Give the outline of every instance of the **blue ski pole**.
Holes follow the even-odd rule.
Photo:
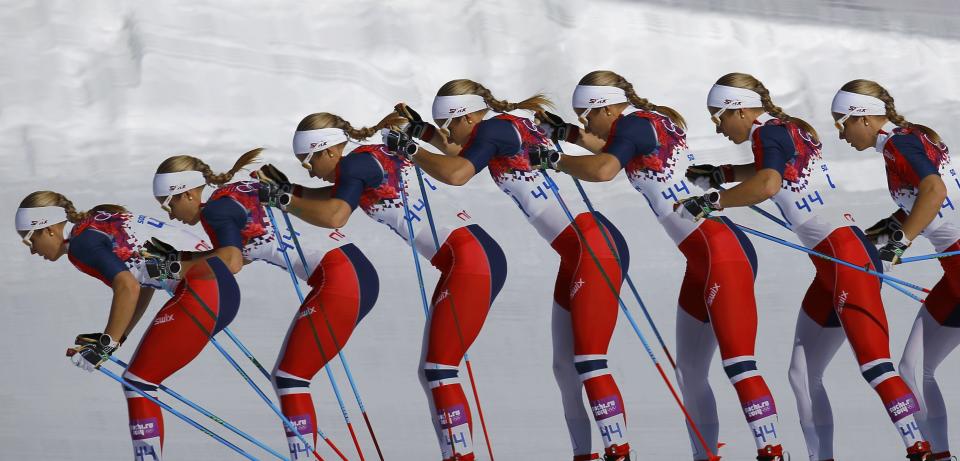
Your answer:
[[[268,446],[219,417],[166,386],[159,383],[158,388],[174,398],[228,429],[238,435],[268,452],[276,458],[289,461],[289,458],[285,457]],[[107,358],[125,369],[128,368],[128,364],[112,355]]]

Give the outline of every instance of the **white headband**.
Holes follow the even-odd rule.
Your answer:
[[[57,206],[46,206],[44,207],[18,208],[16,213],[15,224],[17,231],[25,231],[38,230],[67,220],[66,212],[64,208]]]
[[[629,101],[624,90],[616,87],[608,86],[599,86],[577,85],[572,97],[572,104],[574,109],[597,108]]]
[[[709,92],[707,100],[707,106],[711,107],[732,109],[751,108],[756,108],[763,107],[760,95],[753,91],[748,89],[714,84]]]
[[[839,90],[833,99],[831,107],[832,112],[857,116],[872,115],[886,115],[886,104],[881,100],[871,96]]]
[[[481,95],[465,94],[463,95],[445,96],[438,96],[434,99],[432,107],[433,120],[440,120],[458,117],[489,108]]]
[[[294,154],[308,154],[318,152],[333,146],[347,141],[349,139],[343,129],[335,128],[322,128],[320,129],[301,131],[296,131],[293,140],[293,148]]]
[[[164,197],[179,194],[186,191],[206,184],[206,180],[201,172],[192,170],[177,172],[155,174],[153,181],[153,193],[155,197]]]

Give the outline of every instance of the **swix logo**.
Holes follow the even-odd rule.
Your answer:
[[[172,185],[168,188],[170,192],[177,192],[186,189],[187,186],[184,184],[180,184],[176,185]]]
[[[153,324],[155,326],[170,322],[174,320],[174,314],[172,313],[168,313],[170,314],[165,314],[158,317],[154,319]]]
[[[448,297],[449,297],[449,290],[446,289],[440,293],[436,301],[436,304],[438,304]]]
[[[706,302],[707,306],[711,306],[718,293],[720,289],[720,283],[715,283],[710,289]]]
[[[724,105],[728,107],[736,107],[742,105],[742,101],[733,99],[724,99]]]
[[[585,281],[581,278],[576,281],[571,288],[570,293],[570,298],[573,298],[580,289],[585,285]]]
[[[31,221],[31,226],[46,226],[49,220],[45,218],[44,219],[34,220]]]
[[[838,315],[843,312],[842,311],[844,308],[846,301],[848,297],[848,292],[842,290],[838,298],[837,310],[838,314]]]
[[[317,310],[313,307],[311,306],[304,309],[298,314],[298,318],[301,319],[309,316],[315,313],[316,311]]]
[[[885,149],[883,152],[883,156],[888,159],[891,160],[895,160],[895,157],[889,152]]]
[[[591,98],[588,100],[588,104],[604,104],[608,101],[606,97],[601,97],[603,98]]]
[[[313,150],[321,150],[326,147],[329,141],[325,140],[324,141],[311,143],[310,145],[310,149]]]
[[[461,114],[465,112],[466,111],[466,107],[461,107],[457,108],[453,108],[449,109],[448,113],[452,115],[457,114]]]
[[[866,107],[861,107],[850,105],[852,106],[848,106],[848,113],[852,114],[855,113],[862,113],[866,111]]]

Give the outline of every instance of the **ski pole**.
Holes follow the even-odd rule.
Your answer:
[[[258,459],[232,443],[223,438],[209,429],[163,402],[152,396],[128,382],[122,377],[103,367],[97,367],[98,371],[123,385],[125,389],[128,389],[143,397],[197,429],[246,458],[253,461],[257,461]],[[77,353],[75,349],[67,349],[67,356]]]
[[[905,289],[899,285],[900,281],[892,277],[888,278],[881,276],[880,278],[882,282],[907,296],[919,302],[923,303],[924,299]],[[792,230],[790,226],[783,220],[770,213],[756,205],[750,205],[749,208],[754,211],[767,218],[788,230]],[[929,293],[928,289],[910,284],[906,286]],[[828,256],[818,253],[809,251],[805,251],[812,255],[817,256],[824,257],[831,260]],[[849,266],[859,270],[864,270],[866,269],[845,262],[841,262]],[[746,229],[738,224],[734,224],[745,231]],[[718,190],[726,190],[721,185]],[[801,246],[804,250],[810,250]],[[906,281],[901,283],[907,284]],[[771,236],[767,237],[776,238]],[[837,259],[836,262],[841,260]],[[783,242],[790,243],[785,241]]]
[[[946,252],[929,254],[925,255],[916,256],[901,258],[900,263],[906,263],[919,261],[933,259],[937,259],[959,255],[960,255],[960,251],[948,251]]]
[[[305,448],[315,456],[318,460],[323,461],[321,457],[290,420],[285,417],[279,409],[266,395],[223,347],[215,337],[190,312],[183,308],[182,309],[191,319],[207,336],[210,342],[224,357],[227,361],[241,376],[280,419],[283,424],[304,444]],[[217,316],[191,287],[186,279],[180,281],[193,299],[197,301],[212,318],[216,319]],[[321,431],[318,424],[316,424],[318,433],[344,461],[348,461]],[[225,326],[223,330],[231,339],[235,338]]]
[[[402,174],[398,174],[399,180],[398,188],[400,192],[401,202],[404,209],[404,220],[406,221],[408,237],[419,285],[422,303],[425,316],[429,322],[430,314],[430,308],[423,279],[422,271],[415,243],[415,235],[412,222],[412,215],[409,208],[408,199]],[[457,457],[455,444],[452,430],[451,415],[445,413],[440,419],[441,426],[446,420],[448,423],[448,436],[454,459]]]
[[[325,309],[321,309],[321,314],[323,315],[332,339],[339,350],[338,355],[347,377],[369,433],[374,444],[380,461],[384,461],[384,458],[365,406],[361,397],[344,352],[337,342],[336,338],[326,314]],[[298,237],[288,213],[285,211],[281,210],[283,217],[301,261],[305,269],[308,267],[304,253]],[[313,327],[312,320],[311,327]]]
[[[494,458],[485,419],[479,397],[471,362],[465,347],[464,359],[468,374],[474,399],[476,406],[489,456],[492,461]],[[440,245],[427,193],[424,182],[422,171],[415,163],[413,166],[415,170],[418,181],[420,191],[424,201],[424,205],[436,250],[439,251]],[[462,348],[464,345],[462,335],[456,313],[453,296],[451,294],[451,309]]]
[[[315,340],[323,360],[325,361],[324,368],[341,410],[343,418],[359,455],[361,461],[365,460],[357,437],[341,394],[339,387],[336,382],[329,364],[329,360],[321,345],[317,336],[315,327],[313,331]],[[271,207],[264,207],[270,220],[278,247],[283,257],[287,271],[290,276],[300,303],[303,304],[305,300],[291,261],[284,243],[272,209]],[[308,267],[304,258],[304,270],[307,271]],[[312,320],[309,325],[313,326]],[[324,306],[320,306],[322,311]]]
[[[602,234],[607,245],[616,258],[624,273],[626,281],[634,297],[638,303],[647,321],[654,333],[661,347],[673,369],[676,369],[676,364],[674,359],[651,315],[643,302],[627,268],[623,268],[620,258],[608,236],[606,230]],[[571,176],[572,179],[589,211],[600,229],[604,228],[596,215],[596,211],[591,201],[587,195],[583,187],[581,182],[578,178]],[[564,153],[559,142],[553,142],[559,152]]]
[[[190,407],[250,442],[265,450],[278,459],[289,461],[289,458],[285,457],[268,446],[219,417],[166,386],[162,384],[158,384],[158,388],[174,398]],[[107,358],[124,369],[128,368],[128,364],[112,355]]]
[[[598,268],[607,284],[616,296],[621,309],[625,314],[644,348],[684,416],[690,427],[705,450],[709,460],[714,461],[719,459],[708,445],[667,376],[660,363],[640,329],[638,324],[630,313],[612,280],[603,268],[598,258],[588,243],[584,234],[577,224],[574,217],[559,192],[557,185],[545,170],[540,170],[546,181],[547,188],[551,190],[571,224],[579,239]]]

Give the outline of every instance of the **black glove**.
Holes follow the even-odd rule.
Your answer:
[[[382,135],[383,141],[389,152],[403,157],[409,160],[417,153],[419,148],[413,138],[408,134],[402,131],[394,130],[384,130]]]
[[[540,170],[552,169],[553,170],[558,170],[558,163],[562,155],[556,150],[540,144],[536,149],[532,149],[529,154],[530,163],[532,168]]]
[[[720,198],[720,194],[716,191],[712,191],[701,196],[685,198],[676,204],[674,209],[679,208],[682,217],[689,219],[695,222],[703,218],[708,217],[711,213],[722,209],[719,204]]]
[[[547,111],[538,112],[539,127],[555,142],[565,141],[570,143],[574,143],[580,138],[580,129],[575,125],[566,122],[559,116]]]
[[[168,244],[154,237],[145,242],[141,251],[141,254],[146,260],[145,264],[149,277],[160,280],[171,279],[180,279],[182,268],[180,251]]]
[[[876,245],[884,245],[891,241],[894,232],[902,229],[902,223],[893,214],[891,216],[880,220],[872,226],[868,228],[864,231],[865,235],[870,241]]]
[[[91,372],[96,369],[119,347],[119,343],[115,341],[108,335],[104,333],[99,336],[97,343],[93,344],[89,344],[68,349],[67,356],[71,358],[71,362],[76,366],[89,372]]]
[[[395,109],[399,115],[407,119],[408,123],[403,129],[404,133],[413,138],[417,138],[426,142],[430,142],[437,130],[431,123],[424,121],[418,113],[404,103],[395,105]]]
[[[75,345],[80,346],[92,345],[99,344],[100,338],[106,334],[103,333],[90,333],[86,334],[79,334],[75,339]],[[117,348],[119,348],[125,341],[128,338],[124,335],[119,339]]]
[[[891,270],[893,265],[899,264],[902,256],[906,250],[911,245],[912,241],[906,238],[903,230],[895,230],[892,233],[888,242],[879,249],[879,254],[883,267],[883,272],[887,272]]]
[[[258,192],[259,198],[262,205],[278,208],[285,211],[291,202],[294,185],[290,182],[284,173],[271,164],[266,164],[257,171],[257,177],[260,182],[260,188]]]
[[[725,165],[717,166],[705,164],[693,165],[689,166],[686,172],[685,177],[703,190],[715,189],[728,182],[733,179],[732,165]]]

